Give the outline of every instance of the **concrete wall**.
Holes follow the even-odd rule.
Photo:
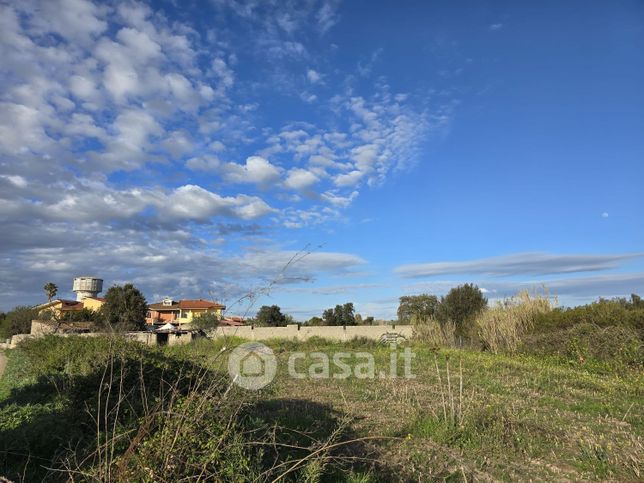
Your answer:
[[[412,326],[408,325],[384,326],[386,325],[370,326],[299,326],[295,324],[284,327],[254,327],[250,326],[232,327],[219,327],[212,333],[216,337],[234,336],[252,340],[264,340],[276,338],[283,338],[301,340],[306,340],[312,337],[319,337],[332,340],[347,341],[357,337],[362,337],[377,340],[385,333],[396,333],[408,338],[412,338]]]
[[[348,341],[358,337],[362,337],[378,341],[385,333],[395,333],[409,339],[413,336],[412,326],[408,325],[346,326],[299,326],[295,324],[284,327],[255,327],[251,326],[229,327],[219,327],[209,334],[215,337],[229,337],[233,336],[251,340],[264,340],[280,338],[300,340],[304,341],[312,337],[319,337],[331,340]],[[40,322],[36,320],[32,322],[31,334],[24,334],[14,335],[8,343],[0,343],[0,349],[15,347],[19,343],[29,338],[40,337],[52,333],[53,329],[50,324]],[[129,339],[137,341],[147,345],[157,345],[157,334],[148,332],[131,332],[126,334]],[[168,345],[180,345],[190,343],[193,339],[193,334],[189,332],[180,334],[168,334]],[[85,337],[94,337],[104,335],[100,333],[83,333],[74,335]],[[65,337],[73,334],[55,334]]]

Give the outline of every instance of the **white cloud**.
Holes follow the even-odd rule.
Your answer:
[[[294,190],[301,190],[309,188],[313,185],[319,181],[319,179],[315,174],[310,171],[304,169],[298,168],[294,168],[289,171],[284,183],[287,188]]]
[[[328,191],[324,193],[323,192],[322,197],[331,204],[337,207],[341,208],[345,208],[349,206],[358,195],[358,191],[354,191],[348,196],[340,196],[330,191]]]
[[[27,180],[23,177],[19,175],[0,175],[0,178],[2,178],[6,179],[16,187],[21,188],[25,188],[28,184]]]
[[[280,175],[280,169],[261,156],[252,156],[247,158],[246,162],[243,166],[235,163],[227,163],[223,168],[223,176],[227,181],[235,183],[250,183],[264,185],[276,181]]]
[[[93,38],[107,30],[107,22],[103,20],[104,9],[97,7],[94,3],[83,0],[53,0],[39,3],[41,10],[39,15],[34,17],[33,22],[38,29],[43,32],[53,32],[72,42],[89,43]]]
[[[321,82],[322,78],[321,74],[313,69],[308,69],[307,72],[307,78],[311,84],[316,84],[320,82]]]
[[[340,174],[335,177],[334,180],[335,185],[339,187],[350,187],[354,186],[360,182],[363,177],[365,173],[358,170],[354,170],[350,172],[345,174]]]
[[[406,278],[428,277],[449,274],[480,274],[498,276],[535,275],[573,273],[577,272],[598,271],[616,268],[621,262],[644,257],[644,253],[631,253],[612,255],[597,255],[575,254],[559,255],[543,253],[521,253],[468,261],[458,261],[423,263],[403,265],[396,268],[395,272]]]
[[[220,169],[222,162],[219,158],[213,155],[205,155],[198,157],[194,157],[187,160],[186,165],[189,169],[197,171],[216,171]]]

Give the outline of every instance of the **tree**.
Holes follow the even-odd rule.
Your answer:
[[[114,286],[109,289],[106,294],[106,301],[101,310],[101,322],[112,330],[117,331],[143,330],[145,327],[145,319],[147,311],[147,303],[145,298],[141,292],[133,285],[129,283],[122,286]]]
[[[337,321],[336,320],[336,315],[333,309],[325,309],[322,315],[322,320],[323,318],[324,325],[330,326],[334,326],[338,325]]]
[[[192,320],[192,324],[195,328],[203,330],[207,330],[211,329],[216,328],[220,325],[220,318],[216,314],[212,313],[204,313],[196,317]]]
[[[356,325],[356,319],[354,313],[354,308],[353,303],[346,303],[343,305],[338,305],[333,309],[328,309],[323,312],[323,318],[325,325],[335,326],[344,325]]]
[[[257,313],[255,318],[257,325],[264,326],[276,327],[281,326],[286,326],[287,322],[287,318],[281,311],[280,307],[276,305],[270,306],[262,306]]]
[[[427,294],[419,294],[421,295],[409,296],[403,296],[399,298],[399,305],[397,313],[398,317],[398,322],[402,324],[409,324],[415,316],[417,319],[425,319],[436,316],[436,313],[440,304],[438,297]]]
[[[59,319],[55,317],[54,318],[55,321],[73,322],[100,322],[101,316],[100,312],[85,308],[80,309],[82,310],[76,310],[63,312]]]
[[[32,307],[26,306],[17,306],[6,314],[0,325],[0,338],[5,339],[17,334],[29,334],[31,331],[31,321],[38,318],[38,311]]]
[[[312,326],[322,326],[324,325],[324,321],[322,318],[315,316],[314,315],[307,323],[307,325]]]
[[[474,319],[487,305],[487,300],[478,286],[471,284],[465,284],[451,289],[446,296],[442,297],[436,315],[441,324],[451,320],[455,325],[457,335],[466,336],[470,326]]]
[[[58,288],[57,287],[53,282],[47,282],[49,283],[45,284],[43,288],[48,298],[48,302],[51,303],[52,299],[56,296]]]

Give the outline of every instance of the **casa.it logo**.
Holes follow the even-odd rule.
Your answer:
[[[275,377],[277,370],[277,360],[272,350],[265,345],[258,342],[248,342],[241,345],[233,349],[228,359],[228,370],[233,382],[244,389],[253,390],[258,390],[268,385]]]

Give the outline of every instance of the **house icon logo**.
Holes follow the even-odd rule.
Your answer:
[[[272,350],[268,347],[258,342],[248,342],[241,345],[232,350],[228,360],[228,371],[234,382],[239,386],[249,390],[258,390],[269,384],[275,376],[277,371],[277,361]]]

